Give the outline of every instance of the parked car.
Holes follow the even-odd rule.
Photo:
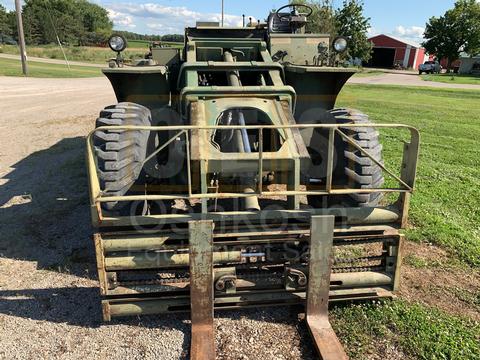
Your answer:
[[[0,32],[0,44],[11,45],[17,45],[17,42],[10,36],[5,34],[1,34]]]
[[[442,69],[442,67],[438,61],[426,61],[425,63],[420,65],[419,68],[419,73],[420,75],[423,73],[429,74],[440,73]]]

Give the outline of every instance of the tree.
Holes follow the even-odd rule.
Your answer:
[[[83,28],[80,36],[79,43],[82,45],[95,45],[106,42],[112,31],[113,24],[108,17],[108,13],[107,10],[98,5],[90,3],[85,0],[78,0],[79,11],[82,17]]]
[[[335,21],[337,33],[348,38],[348,49],[347,56],[354,59],[358,58],[366,62],[371,58],[372,44],[369,42],[367,34],[370,27],[370,18],[366,18],[363,13],[363,2],[355,0],[344,0],[342,8],[335,11]]]
[[[0,3],[0,34],[11,35],[12,35],[11,30],[12,30],[9,25],[8,13],[7,12],[5,8]]]
[[[313,10],[312,15],[308,18],[308,22],[306,26],[306,33],[314,33],[329,34],[333,36],[336,34],[336,31],[334,15],[334,11],[331,5],[331,1],[327,0],[290,0],[290,4],[304,4],[310,6]],[[299,9],[300,12],[303,12],[302,9]]]
[[[370,18],[366,18],[363,14],[363,2],[358,0],[344,0],[343,7],[334,11],[331,5],[332,1],[326,0],[291,0],[290,4],[304,4],[309,6],[314,10],[306,26],[306,32],[311,33],[320,33],[329,34],[333,39],[337,34],[349,38],[349,47],[348,52],[344,55],[345,57],[358,58],[367,61],[370,59],[372,46],[368,39],[367,33],[370,26]]]
[[[434,54],[439,58],[446,58],[448,61],[448,70],[450,71],[452,63],[460,57],[460,53],[463,51],[473,56],[480,52],[480,3],[475,0],[460,0],[455,3],[454,9],[448,10],[442,17],[432,17],[427,24],[424,36],[426,41],[422,44],[429,53]]]
[[[27,43],[32,44],[45,44],[57,42],[57,36],[62,43],[66,43],[74,45],[97,45],[100,43],[104,43],[111,33],[113,26],[112,22],[109,20],[107,11],[103,8],[97,5],[84,0],[26,0],[23,9],[25,35]]]
[[[7,13],[7,26],[9,27],[11,36],[16,40],[18,41],[18,31],[16,13],[13,11],[11,11]]]

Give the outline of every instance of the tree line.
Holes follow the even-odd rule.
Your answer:
[[[104,45],[113,31],[113,22],[109,19],[107,10],[86,0],[25,0],[23,7],[23,14],[26,42],[30,45],[40,45],[60,42],[70,45]],[[462,51],[474,56],[480,52],[480,2],[473,0],[458,0],[453,9],[447,11],[443,16],[431,18],[426,26],[424,46],[428,52],[440,58],[447,58],[450,63],[457,59]],[[306,27],[306,32],[346,36],[349,40],[348,51],[344,56],[348,58],[357,58],[367,62],[371,57],[372,45],[368,38],[368,30],[370,26],[370,19],[364,15],[363,0],[344,0],[340,8],[333,8],[331,0],[291,0],[291,3],[302,3],[312,7],[313,12]],[[0,35],[6,35],[17,39],[17,29],[15,13],[0,5]],[[183,42],[185,37],[179,34],[159,35],[145,35],[121,30],[122,35],[131,40]]]
[[[107,10],[96,4],[91,3],[86,0],[26,0],[23,9],[23,16],[26,42],[30,45],[41,45],[59,42],[69,45],[81,45],[88,46],[105,44],[108,38],[113,33],[113,24],[108,17]],[[349,49],[348,56],[366,61],[370,58],[371,46],[367,38],[367,31],[370,26],[370,19],[363,16],[363,2],[359,0],[344,0],[342,8],[334,9],[328,0],[294,0],[295,3],[303,3],[312,7],[314,11],[307,25],[307,31],[319,33],[340,34],[349,37]],[[7,12],[4,7],[0,5],[0,34],[9,35],[16,39],[17,34],[15,11]],[[131,40],[183,42],[185,37],[179,34],[159,35],[145,35],[121,30],[119,33]]]
[[[26,0],[22,10],[26,43],[30,45],[42,45],[60,42],[67,45],[82,46],[93,46],[104,45],[113,31],[113,22],[109,19],[107,10],[100,6],[85,0]],[[17,26],[15,12],[7,10],[0,4],[0,35],[7,35],[17,40]],[[176,34],[162,35],[146,35],[125,31],[116,31],[130,40],[162,41],[175,42],[184,42],[184,36]]]
[[[105,44],[108,38],[113,33],[113,23],[109,20],[107,10],[96,4],[91,3],[86,0],[26,0],[23,9],[23,16],[26,42],[30,45],[41,45],[59,42],[69,45],[81,45],[88,46]],[[335,11],[328,0],[294,0],[295,3],[305,3],[312,7],[314,11],[307,25],[307,31],[319,33],[339,34],[349,37],[349,56],[367,61],[370,57],[371,45],[367,39],[367,31],[370,25],[370,19],[363,16],[363,2],[358,0],[344,0],[343,6]],[[133,32],[123,31],[115,31],[130,40],[184,42],[184,36],[179,34],[157,35],[138,34]],[[9,35],[16,39],[17,34],[15,11],[7,12],[4,7],[0,5],[0,34]]]
[[[116,34],[119,34],[123,36],[129,40],[133,40],[154,41],[177,42],[183,43],[184,41],[184,35],[177,34],[157,35],[140,34],[132,32],[126,31],[115,31]]]

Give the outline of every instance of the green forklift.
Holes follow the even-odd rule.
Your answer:
[[[375,124],[361,111],[335,107],[338,94],[355,71],[343,62],[349,38],[305,33],[305,26],[313,11],[309,6],[291,4],[270,14],[266,22],[239,28],[220,27],[216,24],[203,24],[185,29],[185,47],[152,47],[148,60],[128,66],[121,59],[128,42],[122,37],[114,34],[108,44],[117,54],[114,62],[103,71],[112,84],[118,103],[103,109],[87,141],[87,159],[94,238],[104,321],[114,318],[191,311],[192,329],[190,358],[195,359],[215,359],[213,311],[265,306],[305,305],[306,322],[321,359],[347,359],[346,355],[328,320],[328,302],[392,298],[399,285],[403,238],[400,231],[406,226],[410,198],[414,188],[419,147],[419,132],[414,128],[399,124]],[[391,142],[395,132],[403,149],[400,168],[395,171],[388,169],[382,157],[381,133],[387,131]]]

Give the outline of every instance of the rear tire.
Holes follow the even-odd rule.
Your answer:
[[[363,189],[382,188],[384,180],[382,169],[366,155],[351,145],[339,135],[335,139],[336,161],[333,174],[333,188],[339,189],[344,188]],[[382,197],[382,193],[373,193],[369,194],[358,194],[327,196],[308,196],[309,204],[315,207],[336,206],[359,207],[370,207],[378,205]],[[379,143],[379,133],[373,128],[360,127],[342,130],[342,131],[368,152],[379,162],[383,164],[382,155],[383,146]],[[325,130],[317,129],[311,136],[309,149],[313,163],[324,169],[319,172],[326,174],[326,159],[328,134]],[[327,121],[321,123],[348,124],[372,124],[368,116],[356,110],[350,109],[335,109],[327,113]],[[316,152],[311,150],[317,146]],[[321,159],[313,159],[320,155]]]
[[[148,140],[150,132],[139,130],[132,131],[118,130],[99,130],[94,133],[94,147],[98,162],[98,174],[102,191],[107,196],[123,196],[128,192],[139,178],[142,171],[144,161],[146,157]],[[100,116],[96,121],[96,128],[114,126],[151,126],[152,118],[150,110],[141,105],[124,102],[106,108],[100,112]],[[107,210],[119,210],[126,206],[126,202],[102,203],[103,208]]]

